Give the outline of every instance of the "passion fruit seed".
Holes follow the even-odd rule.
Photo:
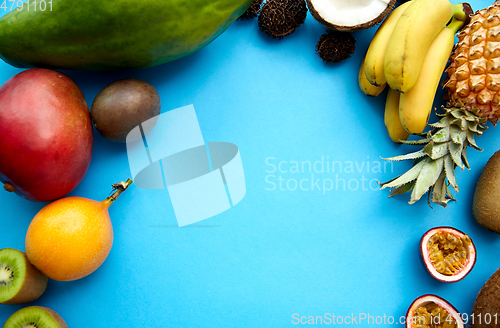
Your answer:
[[[467,252],[465,246],[469,246],[471,243],[470,236],[465,235],[461,238],[449,232],[438,232],[429,238],[427,245],[430,260],[436,270],[440,273],[446,275],[452,275],[464,268],[468,261],[467,258]]]
[[[439,328],[437,327],[448,328],[457,327],[456,321],[450,313],[445,309],[441,307],[434,303],[430,302],[428,304],[421,306],[416,310],[412,319],[414,323],[414,327],[419,328]]]
[[[462,238],[462,239],[466,246],[468,246],[472,244],[472,242],[469,236],[468,235],[464,235]]]

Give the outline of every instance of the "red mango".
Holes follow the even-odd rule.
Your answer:
[[[80,89],[68,76],[54,70],[37,68],[23,71],[5,82],[0,88],[0,181],[4,183],[4,189],[15,193],[29,200],[47,202],[63,197],[73,190],[82,180],[88,169],[92,155],[93,130],[88,106]]]

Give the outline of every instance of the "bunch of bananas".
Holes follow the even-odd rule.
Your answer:
[[[387,96],[384,117],[385,124],[390,137],[395,143],[408,138],[410,134],[417,134],[422,133],[426,126],[431,112],[435,95],[442,75],[454,46],[456,32],[463,26],[472,10],[468,4],[453,4],[447,0],[412,0],[402,4],[390,13],[375,34],[371,42],[359,72],[359,86],[364,93],[370,96],[377,96],[389,85]]]

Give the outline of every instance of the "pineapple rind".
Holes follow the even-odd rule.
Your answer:
[[[484,118],[496,125],[500,117],[500,1],[471,15],[471,20],[457,35],[458,41],[450,58],[450,63],[446,71],[448,76],[443,85],[447,90],[447,97],[449,101],[449,106],[455,106],[476,111],[479,117]]]

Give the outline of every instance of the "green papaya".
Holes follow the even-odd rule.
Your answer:
[[[227,29],[252,4],[251,0],[74,0],[31,0],[0,18],[0,57],[7,63],[20,68],[42,67],[58,69],[97,70],[132,69],[156,66],[182,57],[197,51],[212,41]]]

